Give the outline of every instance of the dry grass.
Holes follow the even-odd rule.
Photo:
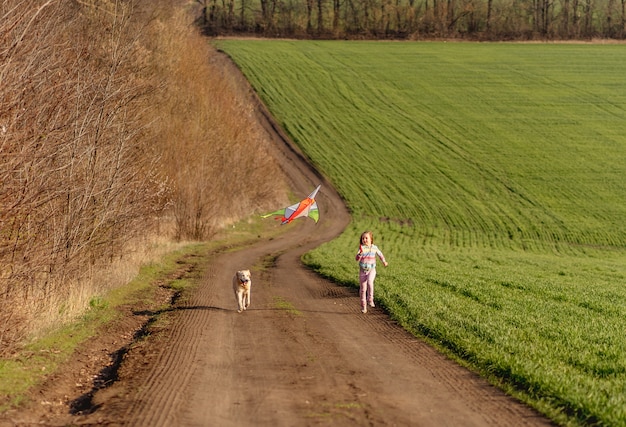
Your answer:
[[[4,0],[0,5],[0,205],[0,356],[10,354],[29,336],[80,315],[98,295],[129,280],[142,265],[183,239],[208,240],[222,226],[283,201],[286,185],[274,160],[266,154],[269,140],[257,123],[245,93],[240,93],[233,81],[211,62],[212,49],[192,24],[193,16],[167,2],[109,0],[76,2],[69,0]]]

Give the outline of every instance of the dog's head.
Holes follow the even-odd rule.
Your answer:
[[[238,282],[242,285],[246,286],[250,284],[251,280],[251,275],[249,270],[239,270],[241,271],[237,271],[236,275]]]

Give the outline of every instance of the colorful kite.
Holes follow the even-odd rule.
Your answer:
[[[311,218],[317,223],[319,219],[319,212],[315,198],[321,186],[321,183],[308,197],[298,203],[276,211],[261,216],[265,218],[273,215],[282,221],[282,224],[287,224],[299,217],[305,217],[307,216]]]

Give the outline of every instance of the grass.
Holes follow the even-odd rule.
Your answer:
[[[294,316],[298,316],[303,315],[301,314],[303,313],[296,309],[294,305],[290,302],[279,296],[275,296],[273,301],[275,309],[283,310],[290,314]]]
[[[626,153],[622,148],[626,124],[623,119],[626,94],[618,89],[623,80],[624,46],[484,45],[416,43],[258,42],[221,41],[219,47],[227,47],[283,126],[348,199],[355,216],[389,217],[399,221],[409,219],[425,233],[451,241],[477,239],[480,245],[510,245],[509,240],[555,244],[563,241],[623,246],[626,239],[626,225],[621,220],[626,212],[626,205],[619,203],[625,194],[621,179]]]
[[[341,237],[305,255],[305,262],[323,275],[350,286],[358,286],[354,257],[360,232],[370,228],[391,266],[379,269],[376,299],[408,330],[431,341],[443,351],[563,425],[626,425],[626,339],[623,332],[626,309],[626,199],[626,74],[626,45],[255,41],[218,40],[215,44],[232,56],[285,130],[340,191],[353,213],[353,221]]]

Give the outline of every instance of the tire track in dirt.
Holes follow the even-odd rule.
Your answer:
[[[107,423],[134,426],[251,426],[264,425],[287,426],[341,425],[494,426],[548,426],[549,421],[465,369],[452,362],[396,325],[382,310],[375,308],[361,315],[357,290],[338,286],[319,277],[302,266],[300,258],[302,254],[339,234],[349,222],[349,215],[340,197],[304,160],[303,156],[291,145],[259,102],[260,119],[276,140],[277,154],[296,194],[306,195],[321,181],[322,187],[318,200],[321,212],[318,225],[307,219],[295,221],[284,234],[276,238],[259,237],[258,241],[243,249],[216,255],[195,293],[186,301],[179,301],[169,315],[169,324],[137,351],[131,351],[125,361],[126,369],[119,382],[97,397],[100,407],[94,413],[80,419],[81,424]],[[230,280],[234,271],[250,267],[253,277],[251,308],[244,313],[238,314]]]

